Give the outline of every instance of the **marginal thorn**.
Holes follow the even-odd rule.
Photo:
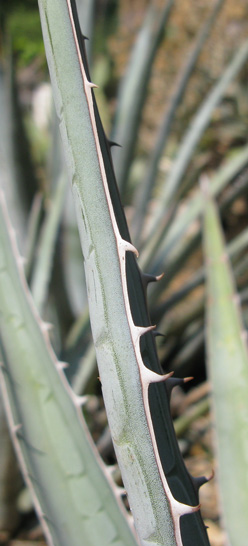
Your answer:
[[[52,330],[53,328],[53,324],[51,323],[46,322],[42,322],[41,327],[44,332],[47,332]]]
[[[50,524],[51,524],[53,523],[51,519],[44,513],[43,512],[40,516],[44,521]]]
[[[191,475],[191,477],[193,484],[195,490],[197,494],[198,494],[200,487],[207,483],[208,481],[208,479],[204,476],[200,477],[192,477]]]
[[[74,403],[77,407],[81,407],[85,405],[87,403],[88,397],[86,396],[79,396],[74,394],[73,399]]]
[[[82,33],[81,32],[81,36],[83,40],[89,40],[89,38]]]
[[[156,330],[154,330],[153,333],[154,337],[165,337],[165,335],[160,332]]]
[[[189,512],[188,512],[189,514],[192,513],[198,512],[201,508],[201,504],[199,503],[198,505],[194,506],[189,506]]]
[[[26,258],[21,256],[20,254],[17,259],[18,263],[20,266],[21,267],[25,266],[26,262],[27,262]]]
[[[184,381],[182,382],[187,383],[193,380],[195,378],[192,376],[188,377],[187,377],[182,380]]]
[[[105,471],[107,475],[111,476],[112,480],[114,477],[114,475],[118,468],[118,465],[116,464],[110,465],[106,465],[105,463],[105,468],[104,472]]]
[[[89,82],[88,80],[88,84],[90,88],[95,89],[93,88],[98,88],[100,87],[92,82]]]
[[[148,368],[144,365],[143,365],[141,373],[141,379],[143,386],[144,386],[148,387],[150,384],[155,383],[165,382],[170,379],[174,372],[169,372],[171,373],[161,375],[154,372]]]
[[[244,329],[241,333],[241,338],[243,342],[247,344],[248,340],[248,332],[245,330]]]
[[[208,482],[212,480],[214,478],[215,474],[215,472],[213,468],[212,471],[210,475],[207,479]]]
[[[61,361],[57,361],[56,364],[56,368],[60,371],[68,368],[69,366],[70,365],[66,362]]]
[[[167,392],[170,399],[171,393],[174,387],[178,386],[182,386],[184,384],[185,380],[181,378],[172,377],[171,375],[166,383]]]
[[[80,400],[80,405],[83,406],[87,404],[88,403],[89,403],[91,396],[89,395],[83,395],[78,397]]]
[[[119,148],[123,147],[118,143],[114,141],[110,140],[108,140],[108,141],[110,148],[115,147],[121,147]]]
[[[177,508],[178,516],[188,515],[189,514],[194,513],[200,510],[201,506],[200,504],[199,504],[195,506],[188,505],[178,502],[177,504]]]
[[[17,424],[12,427],[12,431],[14,434],[18,434],[18,433],[22,427],[22,424]]]
[[[157,279],[156,276],[144,273],[141,270],[141,277],[143,286],[145,290],[147,289],[148,285],[152,282],[156,282]]]
[[[159,275],[158,275],[155,277],[156,281],[159,281],[164,277],[165,273],[164,272],[162,273]]]
[[[125,250],[125,252],[129,251],[134,253],[138,259],[139,256],[139,252],[138,251],[132,243],[125,241],[122,239],[120,246],[121,247]]]
[[[143,327],[135,327],[139,329],[140,333],[140,335],[143,335],[151,331],[154,331],[156,329],[156,325],[149,325],[151,326]]]
[[[152,326],[143,327],[135,326],[135,333],[136,337],[135,341],[137,342],[140,338],[142,336],[149,332],[154,330],[155,328],[156,330],[156,325],[150,325]]]

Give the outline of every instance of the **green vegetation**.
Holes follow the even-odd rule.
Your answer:
[[[181,28],[182,40],[186,39],[183,29],[184,5],[179,11],[172,0],[162,7],[150,5],[140,20],[124,75],[113,102],[113,92],[126,54],[120,20],[126,21],[126,5],[112,3],[96,6],[94,2],[78,2],[81,29],[91,40],[82,40],[73,0],[39,0],[43,37],[36,3],[10,3],[2,19],[6,40],[0,67],[0,101],[3,106],[0,130],[0,344],[1,354],[0,431],[0,543],[6,541],[24,521],[17,507],[24,478],[48,545],[131,546],[139,542],[144,546],[209,546],[209,540],[199,508],[199,488],[208,479],[190,476],[184,463],[174,430],[190,450],[190,426],[210,409],[205,380],[211,382],[220,469],[216,476],[221,490],[225,529],[233,546],[246,546],[247,466],[246,460],[248,363],[245,336],[247,320],[247,210],[248,156],[247,129],[248,110],[243,77],[248,61],[248,43],[240,34],[235,47],[229,48],[217,68],[205,52],[215,48],[217,27],[227,16],[227,2],[218,0],[206,8],[188,53],[183,40],[184,63],[179,64],[174,40]],[[62,147],[53,104],[42,102],[46,120],[36,121],[32,89],[47,79],[43,38],[52,82],[54,100],[62,138]],[[185,403],[188,395],[193,401],[172,425],[170,402],[175,413],[174,394]],[[96,102],[108,129],[110,143],[104,133]],[[127,213],[130,231],[136,248],[132,244],[120,197]],[[104,88],[94,90],[90,73]],[[4,405],[10,429],[9,435],[2,409]],[[198,388],[203,388],[203,397],[194,398]],[[90,72],[86,61],[85,45],[91,66]],[[11,445],[15,447],[21,474]],[[170,84],[174,69],[177,80]],[[111,145],[117,139],[122,148]],[[235,504],[229,492],[235,490]],[[209,459],[209,444],[204,454]],[[24,127],[28,128],[29,144]]]

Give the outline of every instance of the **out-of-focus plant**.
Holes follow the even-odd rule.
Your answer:
[[[144,275],[138,267],[116,186],[111,157],[113,143],[106,139],[98,113],[74,0],[40,0],[39,4],[45,45],[68,171],[66,176],[57,130],[51,121],[47,161],[42,163],[40,191],[35,195],[29,217],[25,197],[16,200],[17,189],[25,188],[25,165],[20,183],[14,150],[13,124],[19,120],[11,108],[4,109],[0,175],[11,219],[16,225],[26,263],[22,263],[1,196],[1,280],[0,303],[3,396],[12,438],[26,483],[31,491],[35,507],[49,544],[126,545],[136,544],[188,546],[210,544],[199,511],[198,488],[206,479],[192,479],[186,470],[177,444],[169,409],[171,389],[176,385],[185,386],[185,379],[174,379],[169,372],[176,370],[178,377],[198,375],[195,358],[204,342],[204,282],[207,271],[210,298],[216,298],[215,315],[209,311],[208,329],[211,359],[216,375],[224,373],[221,367],[222,357],[216,357],[225,334],[225,324],[221,325],[221,285],[227,286],[229,272],[218,265],[212,269],[199,263],[191,278],[184,279],[184,266],[199,248],[201,239],[201,219],[206,200],[204,193],[195,184],[203,171],[213,171],[211,149],[206,155],[204,140],[214,127],[213,115],[217,107],[224,118],[228,89],[248,60],[248,43],[243,42],[199,106],[177,148],[165,181],[161,178],[160,163],[167,145],[175,142],[174,122],[202,49],[225,2],[217,0],[211,8],[179,77],[172,97],[164,116],[154,149],[145,164],[146,176],[134,184],[134,147],[142,122],[142,115],[156,55],[175,8],[173,0],[163,7],[149,6],[131,55],[129,68],[120,87],[111,139],[120,138],[123,149],[116,149],[113,158],[122,199],[135,202],[129,226],[140,249],[139,265],[152,275]],[[238,492],[241,488],[240,475],[246,475],[245,446],[247,402],[243,396],[241,416],[235,402],[246,385],[238,371],[233,401],[229,381],[221,382],[221,401],[215,393],[217,380],[212,372],[220,457],[220,482],[228,532],[233,545],[244,546],[246,538],[246,521],[238,525],[228,492],[234,482]],[[208,183],[208,195],[218,199],[221,216],[227,219],[231,209],[247,192],[248,147],[244,135],[245,124],[241,118],[237,129],[230,121],[231,143],[237,140],[239,145],[227,150]],[[135,523],[136,533],[123,502],[124,492],[114,481],[114,469],[105,465],[92,442],[82,411],[91,427],[91,402],[99,395],[96,367],[96,355],[112,439]],[[247,229],[243,228],[227,245],[240,296],[245,302]],[[96,8],[93,3],[77,1],[82,34],[91,37]],[[218,239],[218,229],[210,203],[207,207],[205,227],[206,255],[210,256]],[[9,506],[0,481],[0,512],[7,514],[1,522],[2,531],[12,532],[8,522],[13,514],[18,518],[14,501]],[[228,489],[225,484],[229,436],[236,438],[237,451],[234,456],[238,473],[229,473]],[[11,87],[6,72],[7,49],[1,66],[0,91],[6,98]],[[67,188],[67,176],[71,182],[84,261],[84,272],[73,204]],[[146,303],[146,287],[162,269],[166,275],[149,288],[149,316]],[[159,364],[154,338],[158,330],[167,335],[157,343],[163,366]],[[225,429],[226,404],[233,408],[229,431]],[[236,329],[235,311],[229,309],[230,333]],[[7,435],[7,448],[1,445],[0,464],[11,446]],[[188,297],[191,303],[182,314],[180,309]],[[230,101],[240,101],[241,87],[237,87],[237,94]],[[240,506],[247,504],[245,494],[240,493]],[[13,32],[16,14],[6,28]],[[24,45],[23,63],[31,55]],[[5,482],[17,494],[11,479]],[[32,299],[24,277],[26,272]],[[222,298],[229,298],[228,287]],[[52,330],[43,319],[53,323]],[[95,347],[90,332],[90,319]]]
[[[204,231],[207,281],[207,336],[208,362],[213,391],[213,400],[216,419],[216,434],[219,464],[218,468],[223,509],[223,513],[231,544],[245,545],[247,526],[246,510],[248,493],[247,466],[247,434],[248,412],[247,398],[248,378],[248,368],[247,337],[242,318],[241,307],[228,257],[218,216],[217,209],[209,198],[207,186],[204,190],[206,201]]]

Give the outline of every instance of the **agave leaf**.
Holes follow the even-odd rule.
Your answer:
[[[62,222],[62,233],[61,242],[62,254],[61,258],[63,267],[64,280],[71,308],[75,316],[80,320],[79,317],[84,313],[87,306],[87,297],[83,265],[83,261],[80,242],[75,213],[75,208],[71,188],[67,186],[65,204]]]
[[[239,300],[237,295],[232,271],[225,248],[224,239],[216,206],[212,201],[205,196],[206,204],[204,222],[204,243],[207,277],[207,347],[209,375],[212,383],[213,402],[216,424],[216,437],[218,460],[218,472],[222,506],[224,519],[230,542],[234,546],[245,546],[247,542],[248,469],[248,365],[247,342],[242,321]]]
[[[209,123],[214,109],[220,101],[227,87],[244,65],[248,58],[248,41],[246,41],[238,50],[231,62],[201,105],[190,124],[190,125],[183,138],[172,166],[170,172],[160,193],[157,205],[151,223],[151,233],[155,235],[155,248],[160,238],[160,227],[171,223],[178,205],[178,199],[180,195],[180,186],[185,172],[202,135]]]
[[[18,107],[16,90],[13,73],[13,61],[10,50],[8,53],[8,65],[0,57],[0,99],[1,111],[0,134],[0,190],[4,190],[8,198],[9,212],[18,234],[18,239],[22,252],[24,252],[26,235],[25,231],[27,211],[27,196],[23,187],[23,180],[25,173],[30,180],[34,179],[29,170],[29,161],[25,161],[28,155],[25,138],[23,138],[23,128],[20,118],[17,113]],[[17,495],[23,483],[14,451],[8,428],[2,400],[2,392],[0,387],[0,507],[0,540],[6,540],[10,532],[14,531],[19,522],[20,518],[17,508]],[[22,150],[23,154],[19,152],[20,138],[22,142]]]
[[[64,204],[62,223],[62,231],[63,235],[60,241],[61,251],[60,256],[62,268],[63,282],[68,299],[68,303],[74,316],[77,317],[83,313],[87,304],[87,297],[84,277],[83,262],[80,242],[71,188],[67,184],[65,187],[66,196]],[[82,35],[87,37],[85,44],[89,66],[91,65],[91,52],[93,40],[92,40],[94,29],[95,0],[76,0],[79,22]],[[57,172],[51,177],[55,182],[57,187],[57,178],[65,169],[64,159],[57,117],[54,111],[54,130],[53,147],[57,153],[57,159],[54,158],[54,150],[52,150],[51,164],[59,167],[59,172]]]
[[[163,304],[154,314],[156,318],[166,307],[166,313],[161,321],[157,320],[158,330],[163,333],[163,337],[166,337],[166,343],[158,342],[160,358],[169,366],[169,369],[178,370],[180,366],[180,375],[190,375],[194,374],[196,358],[199,362],[199,351],[202,355],[203,351],[204,326],[202,323],[202,319],[204,312],[204,292],[199,297],[195,296],[193,302],[187,307],[183,313],[180,309],[169,310],[172,303],[170,299]],[[247,272],[248,261],[247,259],[238,263],[233,270],[238,283],[240,298],[241,303],[245,304],[247,297],[246,281],[240,282],[239,276]],[[243,320],[247,321],[246,307],[243,305]],[[182,294],[175,294],[179,296]]]
[[[138,129],[149,80],[154,58],[162,37],[174,0],[167,0],[165,7],[159,8],[153,3],[149,6],[143,24],[137,38],[127,70],[122,82],[120,88],[115,119],[111,137],[112,140],[122,146],[121,150],[115,147],[113,149],[113,159],[117,181],[121,192],[123,194],[128,180],[128,175],[137,137]]]
[[[92,338],[88,305],[85,310],[79,318],[74,323],[67,337],[62,354],[62,359],[68,361],[70,364],[66,371],[66,375],[75,393],[80,395],[92,391],[88,389],[90,381],[95,382],[97,376],[96,371],[96,359],[95,350]]]
[[[35,304],[39,313],[42,314],[48,291],[49,283],[52,267],[54,250],[57,238],[58,231],[64,205],[65,193],[67,186],[67,181],[66,174],[62,173],[58,181],[56,191],[49,204],[47,215],[42,228],[37,257],[34,268],[32,277],[31,288]]]
[[[190,255],[185,246],[188,244],[194,247],[194,243],[184,238],[190,226],[197,220],[199,221],[203,208],[204,199],[199,189],[195,193],[186,203],[185,209],[180,213],[178,212],[169,228],[167,230],[162,222],[157,234],[148,240],[140,257],[141,266],[148,269],[154,273],[163,270],[165,262],[168,270],[167,275],[163,277],[160,284],[163,285],[171,278],[169,271],[173,267],[173,276],[177,268],[176,261],[181,259],[180,254]],[[248,160],[248,146],[245,146],[232,157],[227,160],[223,164],[212,178],[209,186],[209,190],[212,196],[218,196],[223,189],[247,166]],[[156,257],[152,260],[153,252],[160,247]],[[200,234],[200,229],[195,236],[199,238]]]
[[[5,192],[8,198],[10,214],[13,222],[18,234],[18,239],[22,253],[25,247],[25,227],[27,212],[27,202],[23,182],[22,169],[24,165],[20,165],[21,156],[19,148],[19,141],[18,134],[20,130],[20,120],[16,113],[16,90],[14,85],[13,72],[13,60],[9,54],[7,68],[0,59],[0,102],[1,106],[0,143],[0,186]],[[21,140],[23,145],[24,139]]]
[[[114,444],[138,533],[143,545],[188,546],[193,539],[197,544],[208,545],[208,538],[198,510],[198,496],[183,463],[176,440],[169,409],[169,396],[166,386],[161,382],[170,378],[161,374],[161,368],[157,358],[141,275],[136,263],[136,249],[132,246],[115,181],[108,147],[97,110],[85,56],[84,46],[79,34],[75,3],[71,0],[40,0],[39,4],[45,44],[63,142],[75,201],[86,274],[92,328],[106,408]],[[142,358],[143,351],[146,356],[145,365]],[[151,381],[156,383],[149,388]]]
[[[166,313],[177,304],[192,291],[203,283],[205,279],[205,267],[200,267],[190,278],[179,290],[173,292],[166,298],[157,304],[153,304],[151,313],[153,318],[157,325],[165,313]],[[238,260],[240,252],[243,255],[245,249],[248,245],[248,228],[246,228],[229,242],[227,246],[227,252],[232,262],[236,264],[234,268],[234,273],[236,280],[241,275],[240,270],[244,271],[245,267],[243,264],[244,259]],[[187,317],[185,317],[185,324],[187,324]],[[202,311],[205,305],[202,304]],[[164,328],[162,330],[164,333]]]
[[[187,375],[193,374],[194,359],[198,351],[203,349],[203,325],[201,324],[198,334],[194,340],[191,335],[191,331],[194,325],[198,328],[199,320],[204,316],[204,286],[199,295],[195,294],[190,304],[185,309],[183,313],[177,306],[191,291],[203,283],[205,279],[205,268],[202,267],[178,290],[173,293],[158,305],[152,306],[151,316],[158,326],[158,330],[166,337],[166,343],[159,343],[160,351],[160,358],[165,359],[169,363],[170,369],[178,369],[180,366],[180,374]],[[233,264],[233,272],[240,291],[240,297],[242,302],[244,297],[243,295],[246,285],[246,278],[241,277],[247,272],[247,258],[244,252],[248,244],[248,231],[246,228],[226,246],[227,253]]]
[[[143,226],[145,219],[148,205],[152,190],[156,179],[159,162],[166,145],[177,109],[184,96],[190,77],[195,67],[200,54],[212,28],[223,5],[224,0],[217,0],[214,4],[207,19],[204,24],[200,29],[191,52],[185,62],[177,79],[174,92],[172,95],[169,106],[166,110],[154,147],[149,158],[145,176],[138,188],[137,195],[135,201],[135,214],[132,228],[135,244],[139,244],[141,235],[143,231]]]
[[[0,388],[0,436],[1,440],[0,447],[0,542],[7,540],[9,534],[15,530],[20,520],[20,514],[17,507],[17,496],[23,486],[23,482],[12,443],[6,418],[3,404],[1,386]],[[1,355],[0,358],[2,360]]]
[[[95,373],[97,368],[95,347],[92,341],[88,346],[86,350],[84,355],[82,356],[72,379],[72,387],[75,393],[80,395],[85,393],[90,392],[89,387],[90,380],[94,377],[94,381],[96,375]]]
[[[31,275],[35,257],[36,245],[37,245],[39,229],[41,222],[42,215],[43,209],[43,196],[40,192],[35,195],[31,208],[29,215],[27,226],[27,231],[25,249],[25,275],[29,283]]]
[[[95,9],[95,4],[96,4],[95,0],[76,0],[76,3],[79,21],[80,27],[83,35],[87,37],[87,41],[85,45],[86,47],[87,57],[90,67],[91,65],[91,51],[92,43],[93,29]]]
[[[90,546],[115,544],[119,546],[129,544],[134,546],[136,542],[125,518],[125,511],[120,500],[114,492],[114,484],[100,459],[91,439],[81,411],[81,401],[70,388],[64,376],[63,365],[57,361],[49,341],[46,325],[39,319],[26,285],[12,229],[9,222],[1,193],[0,220],[0,302],[1,312],[0,319],[1,343],[3,355],[3,364],[1,368],[1,384],[6,412],[14,444],[25,480],[32,494],[35,507],[41,522],[49,545],[62,546],[74,545],[79,546],[84,542]]]

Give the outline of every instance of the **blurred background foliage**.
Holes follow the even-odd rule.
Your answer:
[[[53,159],[57,158],[57,165],[62,165],[61,154],[55,137],[56,133],[38,9],[36,0],[8,1],[0,5],[1,37],[0,48],[1,62],[14,77],[12,90],[20,124],[17,134],[19,144],[28,139],[21,154],[23,160],[18,159],[19,170],[23,169],[28,188],[28,207],[33,202],[32,213],[25,224],[30,254],[27,275],[31,288],[35,275],[35,265],[42,242],[42,229],[51,209],[58,177]],[[188,467],[195,474],[210,474],[215,463],[212,445],[212,416],[209,412],[209,385],[206,375],[203,308],[204,282],[195,282],[194,289],[186,291],[184,297],[179,297],[180,291],[200,274],[203,262],[200,244],[200,224],[198,216],[191,223],[187,233],[188,240],[198,233],[198,242],[178,265],[175,273],[170,273],[171,262],[167,256],[162,263],[157,259],[148,263],[148,270],[157,267],[156,274],[161,273],[161,265],[169,279],[159,294],[151,290],[150,297],[151,319],[161,321],[160,330],[166,336],[157,342],[163,368],[176,370],[178,375],[194,374],[193,388],[187,393],[178,388],[172,398],[172,411]],[[92,394],[88,418],[92,433],[106,459],[111,462],[114,458],[106,428],[106,420],[95,370],[85,303],[86,297],[83,285],[82,260],[78,253],[78,242],[70,240],[70,230],[76,230],[75,222],[69,226],[68,214],[74,216],[72,209],[64,215],[60,227],[55,230],[54,259],[47,281],[47,292],[41,313],[55,325],[51,335],[56,351],[72,364],[90,362],[89,368],[85,367],[81,377],[79,372],[76,382]],[[208,16],[214,2],[205,0],[181,0],[175,2],[153,64],[132,161],[127,175],[128,181],[122,196],[131,232],[135,236],[135,221],[138,186],[145,177],[149,155],[154,147],[159,126],[176,87],[179,76],[190,54],[200,27]],[[149,221],[160,200],[161,187],[171,168],[181,141],[203,99],[217,81],[237,50],[248,37],[248,0],[226,0],[199,57],[173,121],[166,147],[159,162],[157,175],[140,241],[141,250],[149,235]],[[92,41],[91,65],[92,79],[100,87],[95,93],[106,132],[110,136],[117,105],[118,87],[128,65],[129,57],[149,4],[148,0],[96,0]],[[221,101],[214,110],[210,121],[184,174],[185,189],[179,203],[179,216],[184,213],[190,200],[198,190],[198,181],[202,173],[212,178],[224,162],[234,157],[247,143],[248,115],[247,62],[227,88]],[[227,243],[247,229],[248,200],[247,167],[236,178],[236,187],[226,186],[218,197],[223,227]],[[202,489],[203,514],[210,529],[212,546],[224,546],[225,535],[220,526],[220,512],[217,499],[216,486],[214,480]],[[236,265],[240,264],[238,283],[243,289],[242,308],[246,330],[248,322],[246,249],[245,244],[236,256]],[[71,272],[65,272],[73,244],[76,258],[73,274],[78,280],[76,294],[68,296]],[[32,532],[22,531],[18,536],[32,541]],[[164,0],[156,0],[155,4],[161,9],[164,5]],[[239,184],[241,189],[232,200],[232,193]],[[163,305],[166,312],[161,314],[159,310]],[[11,545],[19,544],[17,540],[12,540]],[[229,206],[221,207],[229,199]]]

